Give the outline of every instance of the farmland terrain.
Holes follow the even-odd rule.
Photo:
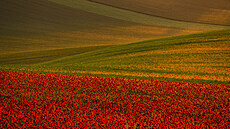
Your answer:
[[[220,81],[228,83],[230,81],[229,74],[230,54],[229,56],[230,46],[230,30],[224,30],[222,31],[214,31],[206,33],[200,33],[196,34],[159,39],[123,45],[108,47],[107,48],[82,54],[48,62],[43,64],[42,68],[46,67],[50,70],[65,70],[71,72],[82,72],[98,74],[119,75],[137,76],[141,77],[160,78],[170,78],[198,80],[207,80]]]
[[[121,128],[229,128],[230,68],[230,4],[228,0],[163,0],[159,1],[155,0],[73,0],[0,0],[0,7],[0,128],[112,128],[116,127]]]
[[[151,40],[140,42],[122,45],[111,46],[93,51],[91,51],[80,54],[69,56],[55,60],[56,59],[50,61],[36,64],[37,63],[30,63],[35,65],[24,65],[20,61],[10,64],[15,64],[14,68],[7,64],[1,65],[3,69],[13,69],[43,72],[68,73],[69,74],[87,74],[111,76],[128,77],[147,79],[152,79],[150,78],[158,79],[181,80],[186,80],[192,82],[201,82],[224,83],[229,83],[230,80],[229,75],[229,57],[230,45],[229,47],[230,37],[230,30],[223,30],[219,31],[213,31],[204,33],[200,33],[188,35],[178,36],[167,38]],[[36,58],[32,61],[36,62]]]
[[[57,0],[38,0],[34,1],[16,0],[18,1],[10,0],[2,0],[0,3],[0,14],[1,18],[0,23],[0,46],[1,50],[0,54],[39,51],[59,49],[104,45],[122,44],[171,36],[205,31],[208,30],[214,30],[228,28],[228,26],[224,26],[201,24],[197,24],[186,22],[180,22],[167,19],[160,19],[156,17],[149,16],[142,14],[98,4],[84,0],[78,0],[74,1],[70,0],[63,1]]]

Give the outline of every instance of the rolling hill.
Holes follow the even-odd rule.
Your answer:
[[[220,31],[214,31],[173,37],[146,41],[122,45],[113,46],[93,51],[71,56],[55,60],[33,65],[17,65],[12,67],[11,65],[1,65],[2,69],[20,70],[40,72],[52,72],[72,74],[87,74],[107,76],[132,77],[144,79],[148,79],[152,78],[157,79],[182,80],[196,82],[229,83],[230,79],[229,74],[229,69],[230,65],[229,58],[230,44],[229,46],[230,38],[230,30],[224,30]]]
[[[75,9],[44,0],[30,1],[21,0],[17,1],[11,0],[4,0],[0,2],[0,16],[1,14],[0,26],[1,30],[0,31],[1,53],[24,51],[42,50],[47,49],[64,48],[84,46],[91,45],[96,45],[92,41],[97,39],[90,39],[91,35],[97,31],[95,30],[105,30],[109,28],[124,27],[124,28],[137,25],[137,24],[119,20]],[[98,34],[97,38],[100,37],[105,39],[110,36],[102,35]],[[100,44],[106,44],[105,42]],[[87,30],[92,29],[89,31]]]
[[[201,24],[186,22],[180,22],[146,15],[112,7],[99,4],[85,0],[78,0],[74,1],[70,0],[38,0],[34,1],[22,0],[2,0],[0,3],[0,54],[4,54],[24,52],[40,51],[44,51],[58,49],[63,49],[93,46],[122,44],[171,36],[219,29],[228,28],[228,26],[222,26]]]
[[[45,63],[42,67],[46,67],[51,70],[63,71],[62,70],[75,73],[84,73],[112,75],[124,75],[131,76],[157,78],[161,78],[161,77],[193,80],[209,80],[226,82],[230,82],[229,74],[230,54],[229,56],[230,46],[229,44],[230,40],[230,30],[226,30],[222,31],[216,31],[205,33],[201,33],[189,35],[153,40],[135,43],[110,47],[103,49],[78,55],[65,58]]]
[[[2,0],[0,3],[0,14],[1,18],[0,23],[0,43],[1,53],[13,53],[27,51],[37,51],[54,49],[80,47],[87,46],[106,45],[120,43],[124,43],[143,40],[144,39],[149,39],[157,37],[172,35],[179,33],[183,29],[176,28],[174,29],[166,27],[155,26],[145,25],[113,18],[93,13],[59,4],[45,0],[30,1],[20,0],[16,1],[12,0]],[[156,30],[160,30],[162,32],[156,32]]]

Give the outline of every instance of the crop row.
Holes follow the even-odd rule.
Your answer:
[[[38,127],[45,128],[49,127],[56,128],[132,128],[193,128],[207,128],[211,127],[222,128],[229,128],[230,123],[229,118],[229,92],[230,86],[221,84],[216,85],[212,84],[204,84],[181,82],[176,82],[153,80],[143,80],[119,78],[96,77],[43,73],[38,74],[34,73],[28,73],[8,71],[0,71],[0,128],[29,128]]]

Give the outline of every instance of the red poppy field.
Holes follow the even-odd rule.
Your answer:
[[[146,128],[208,128],[212,127],[217,128],[229,128],[230,123],[229,118],[229,96],[230,85],[218,84],[203,84],[183,82],[176,82],[153,80],[142,80],[132,79],[83,76],[43,73],[38,74],[34,73],[29,73],[6,71],[0,71],[0,128],[31,128],[35,127],[41,128],[104,128]]]

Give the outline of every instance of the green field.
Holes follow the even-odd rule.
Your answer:
[[[229,73],[230,63],[230,43],[230,30],[224,30],[220,31],[214,31],[202,33],[166,38],[146,41],[122,45],[111,46],[93,51],[87,52],[50,61],[31,65],[1,65],[2,69],[20,70],[24,71],[45,72],[63,73],[72,74],[87,74],[108,76],[131,77],[146,79],[154,78],[155,79],[182,80],[193,82],[227,83],[230,81]],[[32,61],[36,62],[36,58]]]

